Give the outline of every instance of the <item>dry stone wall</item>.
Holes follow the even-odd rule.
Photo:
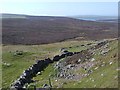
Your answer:
[[[66,52],[66,51],[60,55],[57,55],[52,58],[53,59],[48,58],[44,60],[37,60],[36,63],[31,66],[27,69],[23,71],[22,75],[20,75],[20,77],[11,84],[11,89],[21,90],[25,88],[22,88],[26,85],[24,84],[28,84],[34,81],[31,79],[36,76],[38,72],[40,72],[44,70],[48,65],[54,62],[56,62],[63,58],[67,57],[65,56],[70,56],[81,53],[82,52],[84,51],[78,52]],[[100,42],[95,46],[93,47],[95,48],[90,48],[91,50],[99,48],[101,46],[106,44],[108,42],[106,41],[102,41],[104,42]]]

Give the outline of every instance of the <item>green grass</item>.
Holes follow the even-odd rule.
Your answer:
[[[2,45],[0,45],[0,88],[2,88]]]
[[[23,70],[24,70],[34,63],[34,61],[33,60],[29,61],[28,62],[28,58],[30,58],[31,53],[24,53],[23,55],[19,56],[15,56],[11,53],[3,53],[3,62],[8,63],[10,63],[10,66],[7,66],[3,64],[2,67],[2,80],[3,78],[2,83],[2,87],[7,87],[8,88],[13,81],[14,80],[15,80],[22,74]]]
[[[55,55],[61,53],[58,51],[62,48],[72,46],[73,48],[69,51],[75,51],[76,49],[77,51],[76,46],[80,46],[81,44],[85,44],[91,42],[89,41],[67,41],[63,42],[50,44],[38,45],[4,45],[2,48],[3,53],[2,54],[2,62],[8,63],[12,64],[9,67],[4,65],[2,65],[2,87],[4,88],[8,88],[13,81],[15,80],[22,74],[23,70],[27,69],[28,67],[34,63],[36,62],[34,61],[40,59],[38,60],[44,59],[50,57],[50,58],[54,56]],[[52,68],[53,70],[53,68],[49,66],[45,69],[45,73],[44,71],[42,76],[39,77],[46,78],[49,73],[53,71]],[[17,50],[25,52],[22,54],[24,55],[19,55],[15,56],[12,54]],[[78,50],[82,50],[84,48],[79,48]]]
[[[22,74],[23,70],[27,69],[28,67],[34,63],[35,63],[35,60],[40,59],[38,60],[44,59],[48,57],[50,57],[50,58],[57,54],[60,54],[59,50],[62,48],[66,48],[70,51],[75,52],[89,48],[91,46],[88,46],[85,44],[92,42],[90,41],[67,41],[63,42],[50,44],[38,45],[9,45],[3,46],[3,52],[2,56],[3,62],[9,63],[12,65],[8,67],[9,66],[2,65],[2,86],[4,88],[8,88],[13,81],[15,80]],[[32,78],[38,82],[34,83],[31,83],[31,85],[37,84],[35,85],[38,87],[42,87],[44,83],[47,83],[48,85],[48,80],[50,77],[53,87],[58,87],[61,83],[65,83],[65,82],[67,83],[63,85],[63,87],[68,88],[83,88],[85,87],[90,88],[88,87],[93,88],[95,83],[97,85],[95,86],[99,88],[108,87],[117,87],[117,81],[119,80],[114,79],[115,75],[117,75],[117,73],[116,68],[118,67],[117,64],[117,58],[114,59],[114,58],[111,59],[112,56],[118,52],[117,47],[117,41],[114,41],[110,43],[111,51],[104,57],[101,55],[99,55],[99,50],[96,51],[96,55],[93,57],[97,60],[94,61],[98,61],[101,62],[106,61],[104,62],[108,64],[104,67],[102,67],[94,71],[90,76],[77,81],[66,80],[61,78],[56,78],[55,76],[56,72],[53,67],[55,63],[49,65],[42,73],[42,75],[37,75],[36,77]],[[19,50],[24,52],[23,55],[14,56],[13,53],[13,52],[17,50]],[[85,73],[84,70],[81,69],[76,72],[73,73]],[[111,60],[115,62],[111,65],[110,65],[107,63]],[[95,79],[95,82],[92,82],[88,79],[93,78]],[[101,73],[105,73],[105,77],[101,77],[100,75]],[[86,45],[85,47],[81,47],[82,43]],[[54,81],[57,79],[59,81]],[[97,66],[99,66],[100,62]],[[94,69],[94,68],[95,67],[91,68]],[[89,80],[88,81],[88,82],[85,81]],[[81,82],[81,83],[79,82],[80,80]],[[71,47],[73,48],[68,48]]]
[[[36,83],[35,83],[37,87],[42,87],[44,83],[45,85],[45,83],[49,84],[49,77],[52,81],[53,79],[53,78],[55,75],[56,71],[54,69],[54,64],[55,63],[51,64],[42,72],[42,74],[35,77],[33,79],[37,81]]]

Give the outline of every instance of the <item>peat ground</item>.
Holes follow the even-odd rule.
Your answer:
[[[107,22],[103,22],[87,21],[71,18],[66,17],[42,16],[24,16],[24,18],[2,18],[2,38],[3,44],[23,44],[23,45],[27,44],[31,45],[30,44],[34,45],[35,44],[42,44],[58,42],[63,41],[69,39],[77,38],[77,40],[98,40],[108,38],[114,38],[118,36],[117,29],[117,23],[115,22],[111,23]]]

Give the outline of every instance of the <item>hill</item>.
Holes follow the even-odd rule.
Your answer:
[[[40,45],[9,45],[3,46],[3,53],[2,58],[3,56],[2,65],[2,79],[3,77],[2,86],[4,88],[9,88],[11,84],[19,78],[22,74],[24,70],[29,70],[27,69],[38,61],[44,60],[45,58],[49,58],[52,60],[53,55],[58,55],[60,54],[59,50],[62,48],[66,48],[68,51],[73,52],[78,52],[80,53],[70,56],[68,56],[56,62],[50,64],[42,71],[34,77],[31,79],[35,82],[31,82],[27,87],[31,89],[34,85],[38,88],[42,88],[45,83],[49,85],[49,79],[50,77],[53,88],[118,88],[118,72],[120,69],[118,66],[118,60],[117,62],[118,56],[118,40],[114,39],[108,39],[110,40],[96,41],[74,41],[76,40],[71,41],[67,41],[56,43]],[[17,51],[22,51],[21,55],[16,54]]]
[[[113,38],[117,37],[117,23],[100,22],[88,21],[81,20],[67,17],[63,17],[47,16],[35,16],[10,14],[3,14],[2,23],[3,23],[2,30],[3,34],[2,41],[3,39],[3,44],[41,44],[57,42],[63,41],[68,39],[72,39],[74,38],[78,40],[96,40],[108,38]],[[10,18],[13,17],[15,18]]]

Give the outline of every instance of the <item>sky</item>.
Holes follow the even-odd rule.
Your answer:
[[[1,13],[5,13],[22,14],[32,15],[47,16],[67,16],[84,15],[94,15],[111,16],[117,16],[118,12],[118,2],[117,2],[114,0],[113,1],[115,2],[107,2],[109,1],[103,2],[79,2],[75,1],[70,2],[66,1],[68,2],[47,2],[49,1],[43,2],[39,0],[39,1],[34,0],[24,1],[21,0],[21,1],[18,0],[18,2],[14,1],[15,0],[11,1],[3,0],[1,7],[2,9],[1,8]]]

